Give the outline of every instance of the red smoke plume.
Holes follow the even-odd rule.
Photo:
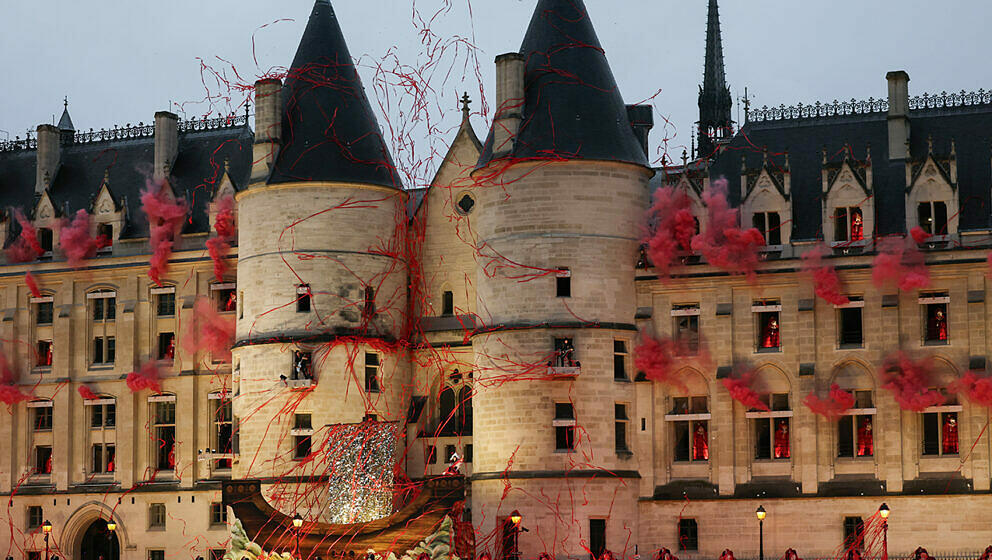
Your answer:
[[[721,380],[733,399],[738,401],[748,409],[754,409],[762,411],[770,411],[769,407],[761,400],[761,395],[751,387],[755,376],[754,371],[748,370],[735,377],[728,377]]]
[[[975,371],[968,371],[957,381],[953,383],[948,389],[952,392],[965,395],[971,402],[988,408],[992,408],[992,378],[984,376],[979,376]]]
[[[236,324],[234,317],[221,315],[217,310],[215,305],[209,298],[201,297],[196,302],[194,306],[194,323],[188,327],[182,339],[182,345],[185,351],[192,355],[201,350],[209,352],[213,358],[228,362],[231,358],[231,347],[234,341]]]
[[[33,398],[31,394],[23,392],[17,384],[17,379],[7,360],[5,353],[0,350],[0,401],[10,406]]]
[[[922,244],[926,242],[932,235],[926,232],[919,226],[915,226],[910,230],[910,234],[913,240],[918,244]]]
[[[41,292],[39,287],[34,277],[31,272],[27,272],[25,276],[25,280],[26,284],[31,292],[33,297],[41,297]]]
[[[653,204],[649,211],[649,220],[654,224],[647,240],[647,250],[649,258],[661,276],[668,276],[670,267],[676,259],[678,252],[691,250],[692,239],[696,232],[696,222],[691,212],[691,202],[687,193],[672,187],[663,187],[655,191]]]
[[[838,275],[833,265],[824,262],[823,257],[830,253],[824,245],[820,244],[802,255],[802,271],[811,276],[814,282],[814,291],[818,297],[834,305],[844,305],[850,302],[848,297],[842,293],[842,286]]]
[[[234,211],[234,197],[229,195],[218,200],[217,211],[214,227],[218,237],[208,239],[206,243],[209,253],[214,265],[214,273],[217,281],[222,281],[224,273],[228,270],[228,265],[224,258],[230,249],[230,240],[235,236]]]
[[[703,195],[703,200],[707,208],[708,219],[705,231],[693,237],[691,244],[693,250],[700,251],[708,263],[727,272],[746,275],[750,283],[756,280],[756,269],[760,261],[758,249],[766,245],[763,236],[756,228],[742,230],[738,224],[738,210],[729,207],[727,199],[727,181],[719,178]]]
[[[97,399],[100,397],[88,387],[90,386],[83,384],[78,387],[78,391],[80,395],[83,399],[90,400]]]
[[[70,223],[63,220],[60,226],[59,233],[59,245],[66,256],[69,266],[76,269],[86,260],[94,257],[98,249],[107,246],[110,241],[104,236],[92,237],[90,233],[90,217],[85,209],[79,209]]]
[[[18,208],[13,211],[14,217],[20,225],[21,229],[20,235],[10,246],[5,249],[5,252],[8,263],[21,263],[34,261],[44,253],[37,237],[37,232],[34,226]]]
[[[145,389],[149,389],[156,393],[161,393],[161,387],[159,381],[160,373],[158,365],[155,361],[149,361],[142,365],[139,371],[129,373],[126,379],[126,383],[129,389],[133,392],[139,392]]]
[[[911,291],[917,289],[924,288],[930,284],[929,270],[926,266],[924,255],[908,240],[897,237],[889,237],[881,240],[878,245],[878,253],[873,262],[872,280],[876,287],[884,287],[888,285],[896,285],[900,291]]]
[[[678,356],[685,354],[676,342],[669,339],[658,339],[642,332],[639,345],[635,347],[635,366],[637,370],[644,373],[646,378],[666,384],[685,391],[686,387],[682,380],[676,373],[678,362]]]
[[[823,399],[819,398],[813,393],[808,394],[802,402],[814,413],[823,416],[830,420],[836,420],[853,407],[855,403],[855,398],[853,394],[840,388],[838,384],[833,384],[830,389],[828,398]]]
[[[143,210],[146,214],[150,230],[150,238],[149,242],[152,250],[148,275],[157,285],[161,285],[161,276],[168,270],[168,261],[171,255],[175,236],[181,229],[183,220],[187,213],[187,206],[184,199],[172,200],[167,194],[165,183],[160,183],[155,185],[148,184],[141,197]]]
[[[883,383],[882,387],[890,391],[901,408],[905,410],[919,412],[929,407],[945,403],[945,397],[939,392],[932,389],[934,364],[932,358],[926,358],[916,361],[902,352],[897,352],[886,357],[880,370],[880,377]]]

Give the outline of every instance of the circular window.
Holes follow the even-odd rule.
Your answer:
[[[459,213],[466,215],[470,213],[473,209],[475,205],[475,200],[469,193],[464,193],[459,196],[456,206]]]

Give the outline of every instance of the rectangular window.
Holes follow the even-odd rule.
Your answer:
[[[368,393],[380,393],[379,372],[380,363],[378,353],[365,352],[365,391]]]
[[[157,296],[157,316],[162,317],[167,317],[174,316],[176,308],[175,305],[175,291],[160,293]]]
[[[165,560],[165,550],[148,550],[148,560]]]
[[[432,445],[427,445],[425,452],[426,464],[437,464],[437,453],[436,446]]]
[[[593,559],[597,559],[601,557],[606,548],[606,519],[589,519],[589,548]]]
[[[115,445],[111,444],[94,444],[91,448],[91,472],[96,474],[107,473],[113,473],[115,470]]]
[[[233,454],[233,422],[232,403],[230,399],[224,398],[213,401],[216,403],[214,413],[214,432],[215,448],[218,453],[227,454]],[[233,461],[229,458],[216,459],[214,466],[215,469],[230,469]]]
[[[52,366],[53,360],[53,344],[51,340],[39,340],[37,343],[37,354],[36,365],[39,367],[48,367]]]
[[[444,291],[442,295],[442,316],[452,316],[454,313],[453,292],[449,291]]]
[[[28,506],[27,511],[27,527],[30,529],[35,529],[41,527],[43,520],[43,507],[34,505],[36,506]]]
[[[570,403],[555,403],[555,417],[553,423],[555,430],[556,451],[573,451],[575,448],[575,431],[576,423],[573,405]]]
[[[102,405],[94,405],[90,406],[91,428],[111,427],[115,427],[116,417],[115,404],[106,404]]]
[[[115,360],[116,346],[115,337],[110,336],[108,337],[96,337],[93,341],[93,364],[99,365],[108,364],[113,364]]]
[[[844,517],[844,549],[864,550],[864,525],[862,517]]]
[[[35,474],[51,474],[52,470],[52,450],[51,446],[35,446]]]
[[[780,215],[776,212],[760,212],[753,215],[753,227],[759,230],[765,240],[766,245],[781,245],[782,243]]]
[[[873,457],[874,451],[873,414],[852,414],[841,417],[838,421],[838,457],[854,458],[859,457]],[[855,391],[855,409],[872,409],[872,391]]]
[[[158,359],[164,361],[173,361],[175,354],[175,334],[171,332],[164,332],[158,334]]]
[[[626,342],[622,340],[614,340],[614,380],[628,380],[629,378],[627,371],[627,349]]]
[[[223,560],[226,553],[226,549],[210,549],[210,560]]]
[[[308,457],[311,453],[312,442],[311,438],[312,424],[312,416],[308,413],[294,414],[294,429],[303,431],[294,436],[294,459],[303,459]]]
[[[296,309],[297,313],[309,313],[311,310],[311,293],[309,284],[302,284],[297,286],[297,292]]]
[[[674,331],[675,335],[676,351],[681,352],[687,352],[691,355],[698,353],[699,347],[699,319],[698,306],[694,306],[694,308],[685,310],[688,312],[695,312],[694,314],[676,315],[674,318]]]
[[[625,454],[630,453],[630,449],[628,441],[628,433],[629,423],[628,408],[627,404],[617,403],[615,405],[615,449],[618,454]]]
[[[37,228],[37,239],[42,250],[48,257],[52,256],[50,254],[53,250],[53,230],[50,228]]]
[[[291,373],[291,379],[295,380],[312,379],[313,372],[312,367],[312,353],[303,351],[294,351],[293,356],[293,369]]]
[[[115,320],[116,316],[116,298],[112,297],[98,297],[90,300],[92,303],[92,314],[93,320],[98,322],[111,321]]]
[[[571,297],[571,274],[569,268],[559,267],[556,272],[556,297],[560,297],[567,298]]]
[[[464,450],[464,456],[463,458],[464,462],[469,464],[472,463],[473,457],[473,444],[466,444]]]
[[[219,502],[212,502],[210,505],[210,523],[213,525],[227,525],[227,511],[225,506]]]
[[[760,417],[753,420],[755,439],[755,459],[759,460],[782,459],[787,459],[791,457],[790,432],[790,417]],[[774,412],[790,410],[787,393],[763,395],[762,399],[769,408]]]
[[[375,287],[368,286],[364,288],[362,313],[365,320],[370,320],[375,316],[376,310],[376,305],[375,301],[376,293]]]
[[[46,301],[44,302],[36,303],[36,325],[51,325],[53,322],[54,313],[53,306],[54,305],[52,301]]]
[[[34,431],[51,431],[53,426],[53,407],[49,406],[32,408],[34,419],[33,421]]]
[[[758,334],[757,345],[758,351],[776,351],[781,348],[779,318],[779,311],[763,311],[755,314],[757,318],[757,326],[756,333]]]
[[[698,527],[695,519],[687,519],[683,518],[678,520],[679,550],[684,551],[694,551],[698,550]]]
[[[947,293],[940,293],[938,294],[921,294],[920,299],[922,303],[925,323],[924,332],[924,343],[933,345],[946,344],[949,342]]]
[[[946,455],[957,455],[959,451],[958,428],[958,412],[926,412],[922,414],[923,433],[922,450],[923,455],[939,456]]]
[[[98,252],[109,252],[112,250],[113,242],[113,228],[112,224],[106,223],[99,223],[97,227]]]
[[[839,342],[842,348],[853,348],[863,346],[862,307],[845,307],[838,310],[839,332]]]
[[[37,550],[33,551],[27,551],[27,560],[42,560],[42,551],[38,551]]]
[[[948,220],[947,207],[945,201],[928,201],[918,203],[918,222],[920,227],[927,233],[933,235],[944,235],[948,234]]]
[[[176,461],[175,452],[175,402],[153,402],[153,432],[155,440],[151,443],[155,446],[153,452],[155,467],[159,470],[174,470]]]
[[[237,309],[237,294],[236,289],[232,284],[229,288],[227,284],[223,287],[213,290],[215,299],[216,297],[217,310],[224,313],[229,312],[235,312]]]
[[[297,414],[294,414],[294,429],[303,430],[308,430],[312,429],[312,415],[308,413],[301,413]]]

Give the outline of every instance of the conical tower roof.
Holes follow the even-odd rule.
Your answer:
[[[329,0],[317,0],[311,14],[283,88],[282,145],[267,183],[271,184],[302,181],[325,181],[359,183],[402,188],[401,183]]]
[[[580,159],[617,161],[647,165],[646,155],[630,126],[625,105],[588,13],[582,0],[539,0],[520,50],[526,61],[523,118],[510,158],[521,159]],[[480,167],[492,160],[493,133],[491,129],[480,160]]]
[[[73,131],[75,130],[67,108],[67,97],[64,101],[64,110],[58,123],[57,128],[62,131]]]

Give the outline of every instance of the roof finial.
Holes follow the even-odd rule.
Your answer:
[[[687,151],[686,149],[683,149],[682,156],[682,160],[683,167],[684,169],[687,165],[688,156]]]
[[[229,156],[225,156],[224,161],[224,167],[225,173],[229,173],[230,171],[230,160]]]
[[[928,154],[932,154],[933,150],[933,138],[931,133],[928,137],[927,141],[928,147]]]
[[[67,110],[67,96],[64,96],[64,109]]]
[[[461,107],[464,117],[468,117],[470,113],[470,108],[471,100],[466,91],[460,99]]]
[[[105,168],[103,183],[104,181],[104,185],[109,185],[109,172],[110,166],[109,166]]]

